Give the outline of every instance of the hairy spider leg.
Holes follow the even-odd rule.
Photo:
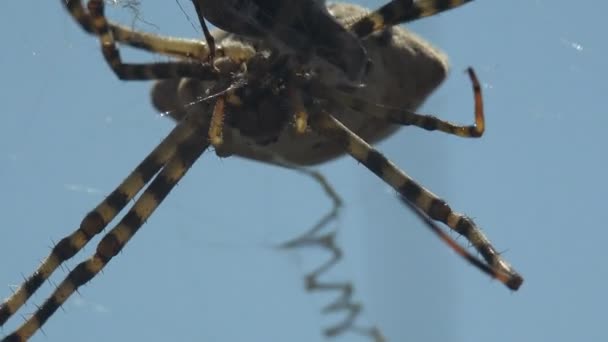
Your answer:
[[[400,194],[397,195],[404,205],[411,209],[421,221],[426,224],[429,229],[433,232],[457,254],[482,271],[491,277],[498,278],[505,275],[495,275],[496,271],[480,260],[469,253],[467,250],[457,243],[446,233],[427,215],[420,209],[406,198]],[[502,282],[507,279],[503,279]]]
[[[137,200],[134,205],[115,227],[105,235],[97,246],[96,251],[90,258],[75,267],[37,311],[29,318],[15,331],[3,339],[2,342],[17,342],[28,340],[53,314],[79,287],[87,283],[105,267],[113,257],[117,255],[145,222],[208,146],[207,137],[203,129],[197,127],[194,132],[177,146],[175,152],[149,186]]]
[[[523,278],[501,256],[494,248],[489,240],[469,217],[453,211],[446,202],[416,182],[408,175],[391,162],[387,158],[356,135],[331,115],[320,110],[315,112],[310,121],[311,127],[320,134],[334,141],[344,148],[346,152],[364,165],[389,185],[419,208],[432,219],[443,223],[467,239],[482,256],[492,269],[492,276],[500,281],[512,290],[517,290],[523,282]]]
[[[461,137],[472,138],[477,138],[482,136],[485,130],[485,124],[482,93],[480,84],[472,67],[468,67],[467,72],[472,83],[474,98],[474,110],[475,124],[471,125],[461,125],[443,120],[435,116],[427,114],[421,114],[403,109],[372,103],[363,98],[354,96],[345,91],[339,89],[326,86],[319,83],[309,89],[312,95],[322,98],[336,108],[342,108],[345,106],[356,112],[365,113],[371,113],[375,116],[381,117],[392,123],[407,126],[414,126],[422,128],[429,131],[438,131]]]
[[[135,31],[128,27],[111,22],[104,17],[105,24],[111,33],[114,43],[121,43],[138,49],[171,57],[176,57],[197,62],[209,60],[210,54],[209,47],[204,42],[194,39],[188,39],[163,36],[143,32]],[[93,27],[91,15],[85,11],[80,0],[61,1],[69,13],[86,32],[98,36],[101,34]],[[216,46],[216,57],[228,57],[232,60],[237,61],[243,61],[250,57],[251,53],[249,49],[244,48],[240,45],[226,46],[228,47]],[[107,31],[104,27],[101,31]]]
[[[124,80],[143,80],[166,79],[176,78],[186,74],[192,77],[196,77],[202,80],[213,80],[217,79],[217,74],[212,65],[205,63],[199,63],[187,61],[179,61],[152,63],[136,64],[123,63],[116,45],[110,25],[104,15],[104,0],[92,0],[88,1],[87,6],[89,14],[87,15],[80,1],[73,0],[66,2],[62,0],[66,8],[75,20],[88,32],[94,32],[100,39],[102,52],[107,62],[119,79]]]
[[[469,3],[474,0],[420,0],[416,1],[410,0],[393,0],[380,8],[356,21],[350,28],[358,37],[362,38],[386,28],[392,26],[429,16]]]
[[[193,134],[194,128],[187,122],[181,122],[122,182],[117,188],[91,211],[83,219],[78,229],[68,236],[59,241],[53,248],[50,254],[16,291],[0,305],[0,326],[3,326],[10,317],[28,300],[62,263],[71,258],[87,244],[93,237],[101,232],[116,216],[140,191],[166,163],[175,154],[177,146]]]
[[[121,211],[167,162],[175,153],[177,146],[192,135],[195,129],[187,120],[177,126],[130,174],[112,193],[84,218],[78,229],[55,245],[50,254],[41,264],[33,274],[29,276],[19,288],[0,305],[0,326],[4,325],[13,314],[28,300],[62,263],[71,258],[87,244],[95,235],[100,233],[107,225]],[[83,19],[82,6],[67,6],[68,9],[75,9],[75,18],[80,18],[79,22],[95,22]],[[72,1],[68,4],[78,3],[76,1]]]

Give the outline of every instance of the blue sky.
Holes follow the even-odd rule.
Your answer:
[[[485,94],[487,130],[482,139],[468,140],[406,127],[378,147],[416,179],[449,201],[454,209],[470,214],[527,279],[520,291],[514,294],[460,260],[403,208],[384,184],[349,157],[319,167],[345,200],[345,208],[336,226],[346,255],[333,279],[352,279],[366,312],[359,322],[378,325],[390,341],[423,341],[604,340],[606,293],[608,274],[602,255],[608,236],[604,217],[607,185],[605,92],[608,69],[603,59],[607,49],[602,30],[608,3],[589,0],[483,1],[408,25],[450,55],[452,70],[450,77],[421,110],[455,121],[471,122],[472,102],[468,80],[462,71],[469,65],[476,67]],[[293,172],[235,158],[221,159],[207,152],[119,257],[50,320],[34,341],[176,340],[191,341],[321,341],[320,328],[336,321],[319,315],[328,298],[303,292],[303,275],[324,257],[315,251],[281,252],[270,247],[307,229],[329,208],[329,202],[315,182]],[[0,57],[3,114],[0,131],[0,204],[3,220],[0,230],[0,296],[8,295],[11,287],[32,271],[54,243],[75,228],[85,213],[102,199],[170,129],[172,124],[153,110],[148,99],[149,83],[119,82],[102,61],[97,41],[83,34],[56,1],[1,1],[0,12],[12,14],[0,21],[4,50]],[[174,1],[143,3],[142,17],[157,27],[136,23],[143,30],[181,36],[199,36]],[[111,10],[110,17],[129,23],[134,15],[126,10]],[[47,282],[33,300],[40,304],[54,286]],[[2,331],[8,333],[23,319],[18,315]],[[195,17],[189,1],[181,1],[189,16]],[[60,269],[52,281],[58,283],[68,272]],[[26,315],[36,309],[32,302],[19,313]],[[337,341],[365,341],[350,334]],[[382,1],[365,1],[367,7],[378,7]],[[78,261],[95,251],[89,245]]]

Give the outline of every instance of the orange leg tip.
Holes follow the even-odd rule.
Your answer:
[[[477,78],[476,74],[473,68],[471,67],[467,67],[466,72],[473,83],[474,85],[478,85],[479,83],[478,79]]]

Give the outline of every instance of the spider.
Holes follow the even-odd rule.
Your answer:
[[[31,317],[2,341],[24,341],[29,339],[78,288],[92,279],[119,253],[202,153],[212,144],[220,157],[235,155],[287,167],[297,167],[317,164],[348,153],[394,188],[405,202],[458,253],[489,275],[516,291],[524,280],[500,255],[470,218],[451,209],[446,202],[417,183],[369,144],[389,136],[401,125],[411,125],[465,137],[480,137],[485,129],[480,85],[472,69],[467,69],[473,85],[475,104],[475,125],[463,126],[409,111],[418,107],[447,75],[447,58],[420,38],[402,28],[391,27],[461,5],[470,1],[421,0],[417,2],[394,0],[370,14],[355,5],[339,4],[329,6],[329,10],[341,24],[360,39],[372,64],[364,79],[365,87],[336,86],[334,80],[343,76],[327,65],[302,63],[292,56],[276,53],[274,46],[263,38],[252,38],[219,31],[214,37],[219,43],[214,57],[209,59],[209,46],[203,42],[141,33],[110,22],[104,17],[104,0],[89,0],[86,9],[79,0],[60,1],[84,30],[99,37],[104,58],[120,80],[158,80],[152,91],[153,104],[161,111],[166,112],[178,123],[171,132],[127,177],[118,187],[83,219],[78,229],[55,245],[50,254],[30,277],[0,307],[0,327],[8,320],[61,264],[72,257],[107,226],[147,184],[147,187],[129,211],[101,240],[92,256],[75,267]],[[143,64],[122,63],[117,42],[179,59],[171,62]],[[486,262],[478,260],[437,228],[433,220],[446,225],[469,240]]]

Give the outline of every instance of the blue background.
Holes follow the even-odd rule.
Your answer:
[[[475,66],[485,92],[487,131],[482,139],[465,139],[408,128],[378,145],[392,160],[458,210],[472,216],[527,280],[516,294],[484,276],[455,255],[399,204],[387,186],[350,158],[343,158],[320,167],[344,199],[346,207],[336,225],[346,257],[331,278],[352,280],[366,311],[358,322],[378,325],[390,341],[599,341],[605,339],[608,269],[605,264],[606,224],[606,86],[606,2],[583,0],[490,1],[484,0],[408,26],[450,54],[452,74],[421,110],[458,122],[472,121],[472,99],[464,68]],[[322,341],[321,328],[341,319],[324,317],[319,312],[331,297],[303,292],[303,275],[323,260],[324,255],[311,250],[284,252],[270,247],[308,229],[331,205],[315,182],[297,173],[236,158],[221,159],[207,152],[120,256],[49,321],[34,341],[174,341]],[[39,263],[53,244],[76,227],[83,215],[100,201],[173,126],[150,107],[148,82],[119,82],[102,61],[97,40],[84,34],[56,1],[0,1],[1,72],[0,173],[0,295],[4,295]],[[201,36],[174,1],[146,1],[140,8],[142,21],[134,20],[137,29],[191,38]],[[130,10],[115,7],[108,10],[110,18],[130,25],[135,16]],[[47,282],[33,300],[39,304],[55,286]],[[18,315],[2,330],[5,335],[24,319]],[[187,14],[196,17],[189,1],[181,1]],[[129,60],[146,60],[144,54],[128,53]],[[52,281],[57,284],[68,272],[60,269]],[[19,313],[26,315],[36,310],[32,302]],[[350,334],[336,341],[365,341]],[[362,4],[376,8],[382,1],[366,1]],[[76,260],[95,251],[92,244]]]

